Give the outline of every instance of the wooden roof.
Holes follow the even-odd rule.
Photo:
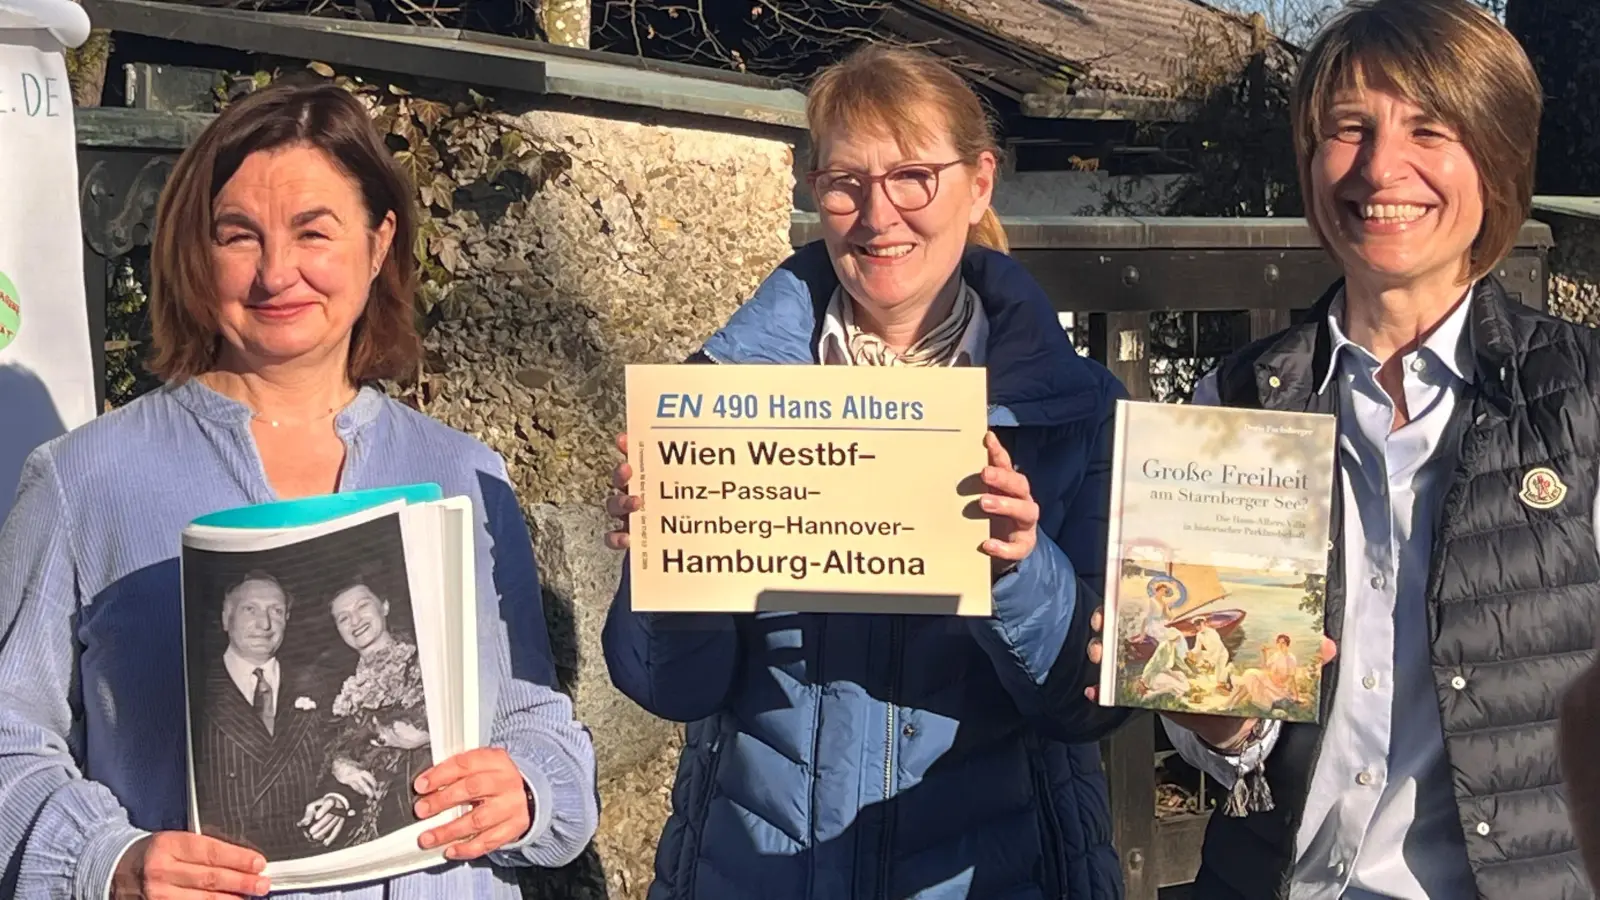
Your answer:
[[[962,64],[975,80],[1019,102],[1029,114],[1046,117],[1083,118],[1120,117],[1107,111],[1108,97],[1123,101],[1127,119],[1165,118],[1184,97],[1200,45],[1242,54],[1251,46],[1251,21],[1195,0],[897,0],[885,14],[882,27],[911,42],[919,43]],[[1082,103],[1063,102],[1064,97],[1082,94]]]

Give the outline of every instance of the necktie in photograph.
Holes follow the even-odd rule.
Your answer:
[[[266,680],[262,669],[258,667],[253,672],[255,679],[253,702],[254,709],[269,734],[273,734],[274,728],[274,711],[270,688]]]

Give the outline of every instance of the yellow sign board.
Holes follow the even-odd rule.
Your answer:
[[[644,505],[632,518],[630,568],[633,610],[661,612],[802,611],[987,615],[992,612],[990,562],[979,546],[989,537],[989,519],[978,509],[987,425],[986,374],[982,368],[844,367],[764,365],[633,365],[626,368],[628,452],[634,475],[630,490]]]

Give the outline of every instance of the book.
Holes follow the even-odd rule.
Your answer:
[[[467,497],[443,497],[437,485],[423,484],[247,506],[202,516],[186,526],[180,537],[190,830],[262,852],[274,892],[336,886],[389,877],[443,863],[443,848],[421,849],[420,834],[460,816],[463,806],[418,820],[414,779],[431,765],[480,745],[473,508]]]
[[[1336,426],[1331,415],[1129,401],[1119,401],[1115,418],[1099,702],[1103,705],[1301,722],[1318,720],[1322,688],[1320,654],[1325,631],[1323,611],[1335,466]]]

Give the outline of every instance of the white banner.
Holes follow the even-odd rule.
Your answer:
[[[95,388],[86,309],[73,106],[63,55],[64,44],[79,45],[87,35],[88,21],[81,8],[65,0],[0,0],[0,517],[11,508],[22,462],[33,448],[91,419],[95,414]]]

